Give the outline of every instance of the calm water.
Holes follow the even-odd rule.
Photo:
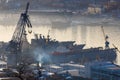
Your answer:
[[[76,41],[76,44],[85,43],[86,45],[86,47],[84,48],[93,47],[97,47],[101,46],[104,47],[104,39],[103,34],[101,29],[101,25],[105,26],[104,27],[105,33],[109,36],[110,46],[110,47],[114,47],[111,45],[114,44],[120,49],[120,20],[118,19],[111,18],[107,17],[103,17],[95,18],[86,17],[78,15],[53,14],[46,14],[34,13],[30,13],[30,19],[33,26],[32,31],[34,32],[31,34],[29,34],[27,35],[29,43],[31,39],[34,38],[34,34],[42,34],[46,36],[47,36],[49,29],[50,31],[50,33],[49,33],[52,39],[55,39],[60,41],[64,41],[71,40]],[[15,13],[13,12],[1,12],[0,15],[0,41],[4,41],[6,42],[10,41],[20,15],[19,16],[20,12]],[[119,64],[120,66],[120,53],[118,53],[117,64]]]

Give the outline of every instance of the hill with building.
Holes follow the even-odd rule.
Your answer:
[[[25,6],[27,2],[30,2],[30,6],[31,10],[35,10],[46,9],[62,9],[67,10],[65,9],[70,10],[74,10],[72,11],[76,10],[85,9],[89,7],[90,6],[92,5],[90,4],[100,5],[102,7],[107,6],[105,7],[109,9],[108,10],[112,8],[115,9],[120,8],[120,1],[118,0],[113,0],[115,1],[111,0],[112,1],[108,0],[84,0],[86,1],[82,0],[0,0],[0,9],[5,10],[11,10],[22,9],[20,10],[24,9],[24,5]],[[110,2],[110,3],[107,2],[111,1]]]

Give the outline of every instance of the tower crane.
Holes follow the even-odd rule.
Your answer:
[[[29,3],[27,3],[26,9],[24,13],[21,13],[20,18],[18,22],[12,37],[11,41],[9,41],[9,44],[7,49],[10,55],[11,54],[16,54],[16,55],[20,54],[22,49],[21,50],[22,46],[22,43],[23,35],[26,35],[26,27],[31,28],[32,28],[31,22],[30,22],[28,13]],[[33,31],[28,31],[30,33]]]

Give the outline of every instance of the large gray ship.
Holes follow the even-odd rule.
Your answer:
[[[75,62],[83,64],[83,63],[96,60],[103,60],[112,61],[112,62],[116,60],[116,55],[117,57],[116,50],[115,48],[110,48],[109,46],[109,42],[107,40],[108,37],[106,37],[105,46],[105,48],[101,47],[91,48],[84,49],[85,44],[81,44],[77,45],[73,43],[75,43],[75,41],[63,41],[59,42],[61,41],[52,40],[48,34],[46,38],[40,34],[41,35],[35,34],[35,39],[33,39],[31,40],[31,44],[32,50],[37,50],[37,49],[39,50],[34,52],[38,53],[37,55],[39,59],[39,61],[43,62],[44,63],[64,63],[72,61]],[[39,57],[40,55],[40,59]]]

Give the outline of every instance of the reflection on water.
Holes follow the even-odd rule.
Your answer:
[[[105,21],[105,18],[104,21],[108,23],[105,23],[103,24],[103,18],[97,18],[99,19],[93,18],[88,18],[78,15],[69,16],[63,15],[48,15],[40,14],[42,15],[34,14],[30,14],[30,19],[33,26],[32,31],[33,29],[33,33],[31,35],[29,34],[27,35],[29,43],[32,37],[33,39],[34,37],[34,33],[42,34],[47,36],[48,32],[49,29],[50,31],[50,35],[52,39],[55,39],[60,41],[64,41],[71,40],[76,41],[77,44],[84,43],[86,43],[86,48],[89,47],[96,47],[103,46],[104,48],[104,39],[103,34],[101,29],[101,25],[105,26],[104,27],[105,32],[108,36],[109,34],[110,47],[114,47],[111,45],[114,44],[120,49],[120,33],[119,20],[111,19],[109,21],[109,19]],[[13,13],[15,14],[11,14],[7,13],[6,14],[2,13],[0,15],[0,41],[10,41],[16,25],[19,18],[19,14]],[[118,64],[120,64],[120,58],[118,58]],[[118,57],[120,56],[119,54]]]

